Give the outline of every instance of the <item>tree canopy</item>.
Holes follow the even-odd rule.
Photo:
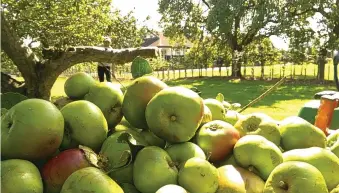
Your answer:
[[[233,52],[237,51],[242,52],[253,43],[274,35],[280,35],[292,38],[292,43],[301,42],[305,40],[304,36],[295,34],[301,29],[306,30],[302,33],[309,33],[310,18],[320,14],[320,22],[324,25],[323,29],[318,32],[322,38],[328,40],[324,43],[335,45],[338,38],[339,30],[338,24],[339,20],[338,15],[339,0],[300,0],[296,1],[266,0],[240,0],[236,1],[232,0],[184,0],[180,1],[172,0],[159,0],[159,10],[162,15],[161,21],[166,30],[170,32],[169,35],[185,34],[188,37],[197,37],[197,34],[207,33],[227,45]],[[238,70],[232,74],[240,77],[242,72]],[[234,69],[241,67],[237,62],[232,64]]]
[[[94,46],[99,46],[104,36],[110,36],[113,40],[113,48],[134,47],[139,47],[143,34],[147,32],[144,28],[137,28],[136,23],[136,19],[130,14],[123,16],[118,11],[111,8],[111,0],[65,1],[54,0],[48,1],[26,0],[17,1],[15,0],[5,0],[1,2],[2,7],[1,16],[1,47],[3,51],[18,69],[25,80],[25,89],[19,90],[26,90],[28,96],[48,99],[50,95],[50,90],[58,76],[65,70],[75,64],[85,62],[106,62],[123,63],[131,61],[138,55],[149,57],[153,57],[157,54],[154,49],[112,50],[107,50]],[[2,86],[5,88],[4,84],[11,82],[2,79]]]

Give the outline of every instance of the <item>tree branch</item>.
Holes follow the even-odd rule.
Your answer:
[[[23,45],[23,42],[12,27],[10,25],[6,19],[2,11],[1,12],[1,47],[8,56],[14,63],[22,74],[24,71],[31,70],[30,68],[34,68],[35,63],[39,61],[38,57],[37,57],[29,47]]]
[[[105,49],[104,47],[86,46],[80,46],[78,47],[69,47],[66,51],[59,53],[61,57],[50,60],[47,60],[45,63],[47,67],[51,68],[53,70],[57,70],[58,72],[62,72],[68,68],[76,64],[87,62],[106,62],[118,64],[121,64],[133,61],[135,57],[140,56],[145,58],[156,57],[158,54],[158,48],[139,48],[117,49]]]

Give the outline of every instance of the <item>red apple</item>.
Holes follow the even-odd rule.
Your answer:
[[[69,176],[74,172],[78,170],[83,168],[92,166],[97,164],[97,155],[90,149],[81,145],[79,148],[69,149],[62,152],[55,157],[49,160],[44,166],[41,173],[44,184],[44,188],[46,189],[46,192],[53,193],[59,193],[64,183]]]
[[[211,162],[216,162],[221,161],[228,155],[232,152],[234,146],[239,139],[240,135],[238,131],[230,124],[226,122],[219,120],[214,120],[203,125],[200,129],[197,134],[197,143],[203,150]]]

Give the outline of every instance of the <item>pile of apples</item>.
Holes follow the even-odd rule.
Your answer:
[[[106,193],[275,193],[283,192],[294,193],[339,193],[339,130],[332,131],[328,137],[318,128],[300,117],[292,116],[280,121],[275,120],[268,115],[261,113],[240,114],[236,110],[240,105],[236,103],[232,104],[224,100],[224,96],[220,93],[214,98],[204,99],[192,90],[179,86],[172,87],[152,76],[143,76],[135,79],[126,89],[108,82],[99,83],[86,73],[77,73],[67,79],[65,86],[66,97],[53,103],[40,99],[26,99],[14,105],[1,117],[1,192],[68,193],[83,192]]]

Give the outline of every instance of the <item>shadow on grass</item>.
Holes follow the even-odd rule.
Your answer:
[[[268,89],[276,83],[276,81],[266,81],[254,80],[256,81],[249,80],[233,81],[229,79],[221,78],[199,78],[195,79],[183,79],[179,80],[167,81],[166,83],[171,86],[177,86],[181,85],[189,88],[194,87],[198,88],[202,93],[202,98],[215,98],[218,93],[222,93],[224,96],[226,101],[233,102],[237,102],[243,105],[247,104],[252,100],[259,96]],[[334,84],[323,84],[325,85],[318,84],[296,83],[292,83],[286,82],[279,87],[257,103],[253,105],[253,107],[266,106],[271,106],[278,102],[298,99],[301,100],[312,100],[315,93],[325,90],[335,90]]]

